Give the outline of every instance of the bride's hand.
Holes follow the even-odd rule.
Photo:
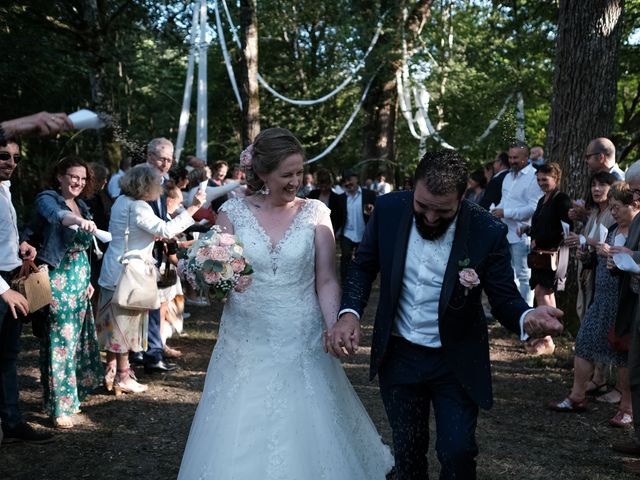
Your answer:
[[[354,314],[347,312],[341,316],[337,322],[330,328],[325,341],[328,352],[337,358],[345,358],[357,352],[360,339],[360,324],[357,318]]]

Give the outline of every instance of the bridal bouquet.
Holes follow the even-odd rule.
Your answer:
[[[239,292],[245,291],[251,283],[250,275],[253,271],[252,267],[243,256],[243,247],[237,236],[226,233],[222,233],[220,227],[214,225],[210,230],[199,237],[188,250],[186,257],[179,260],[178,269],[181,276],[196,290],[203,290],[215,299],[223,300],[232,289]]]

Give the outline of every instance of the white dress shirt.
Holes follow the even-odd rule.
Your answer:
[[[392,332],[396,335],[401,336],[412,343],[433,348],[441,347],[438,322],[439,314],[439,301],[444,277],[451,250],[457,224],[453,221],[443,236],[435,240],[427,240],[421,237],[417,230],[414,219],[408,242],[405,265],[399,302]]]
[[[347,214],[345,224],[343,228],[343,235],[354,243],[360,243],[364,234],[365,228],[365,224],[363,215],[362,192],[359,186],[354,196],[346,192],[347,206]]]
[[[530,225],[531,219],[536,208],[538,201],[543,194],[537,183],[536,170],[532,165],[528,165],[518,172],[509,172],[504,179],[502,186],[502,197],[500,203],[495,207],[503,209],[504,214],[502,220],[508,227],[507,238],[510,244],[518,243],[524,239],[516,233],[519,228],[525,225]]]
[[[22,265],[22,262],[19,256],[19,235],[17,227],[17,217],[16,212],[11,200],[10,185],[11,181],[0,182],[0,271],[5,272],[9,272]],[[4,279],[0,277],[0,295],[11,288]]]

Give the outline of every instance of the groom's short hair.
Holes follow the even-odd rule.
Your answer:
[[[466,160],[458,152],[451,150],[441,150],[443,151],[428,152],[423,156],[416,169],[415,174],[415,183],[422,182],[431,194],[438,195],[445,195],[455,191],[461,198],[467,188],[468,176],[468,168]]]

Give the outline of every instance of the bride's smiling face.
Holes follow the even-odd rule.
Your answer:
[[[301,154],[292,154],[283,160],[276,169],[265,176],[263,180],[270,190],[270,195],[274,201],[285,202],[290,202],[294,200],[301,185],[304,171],[303,158]]]

